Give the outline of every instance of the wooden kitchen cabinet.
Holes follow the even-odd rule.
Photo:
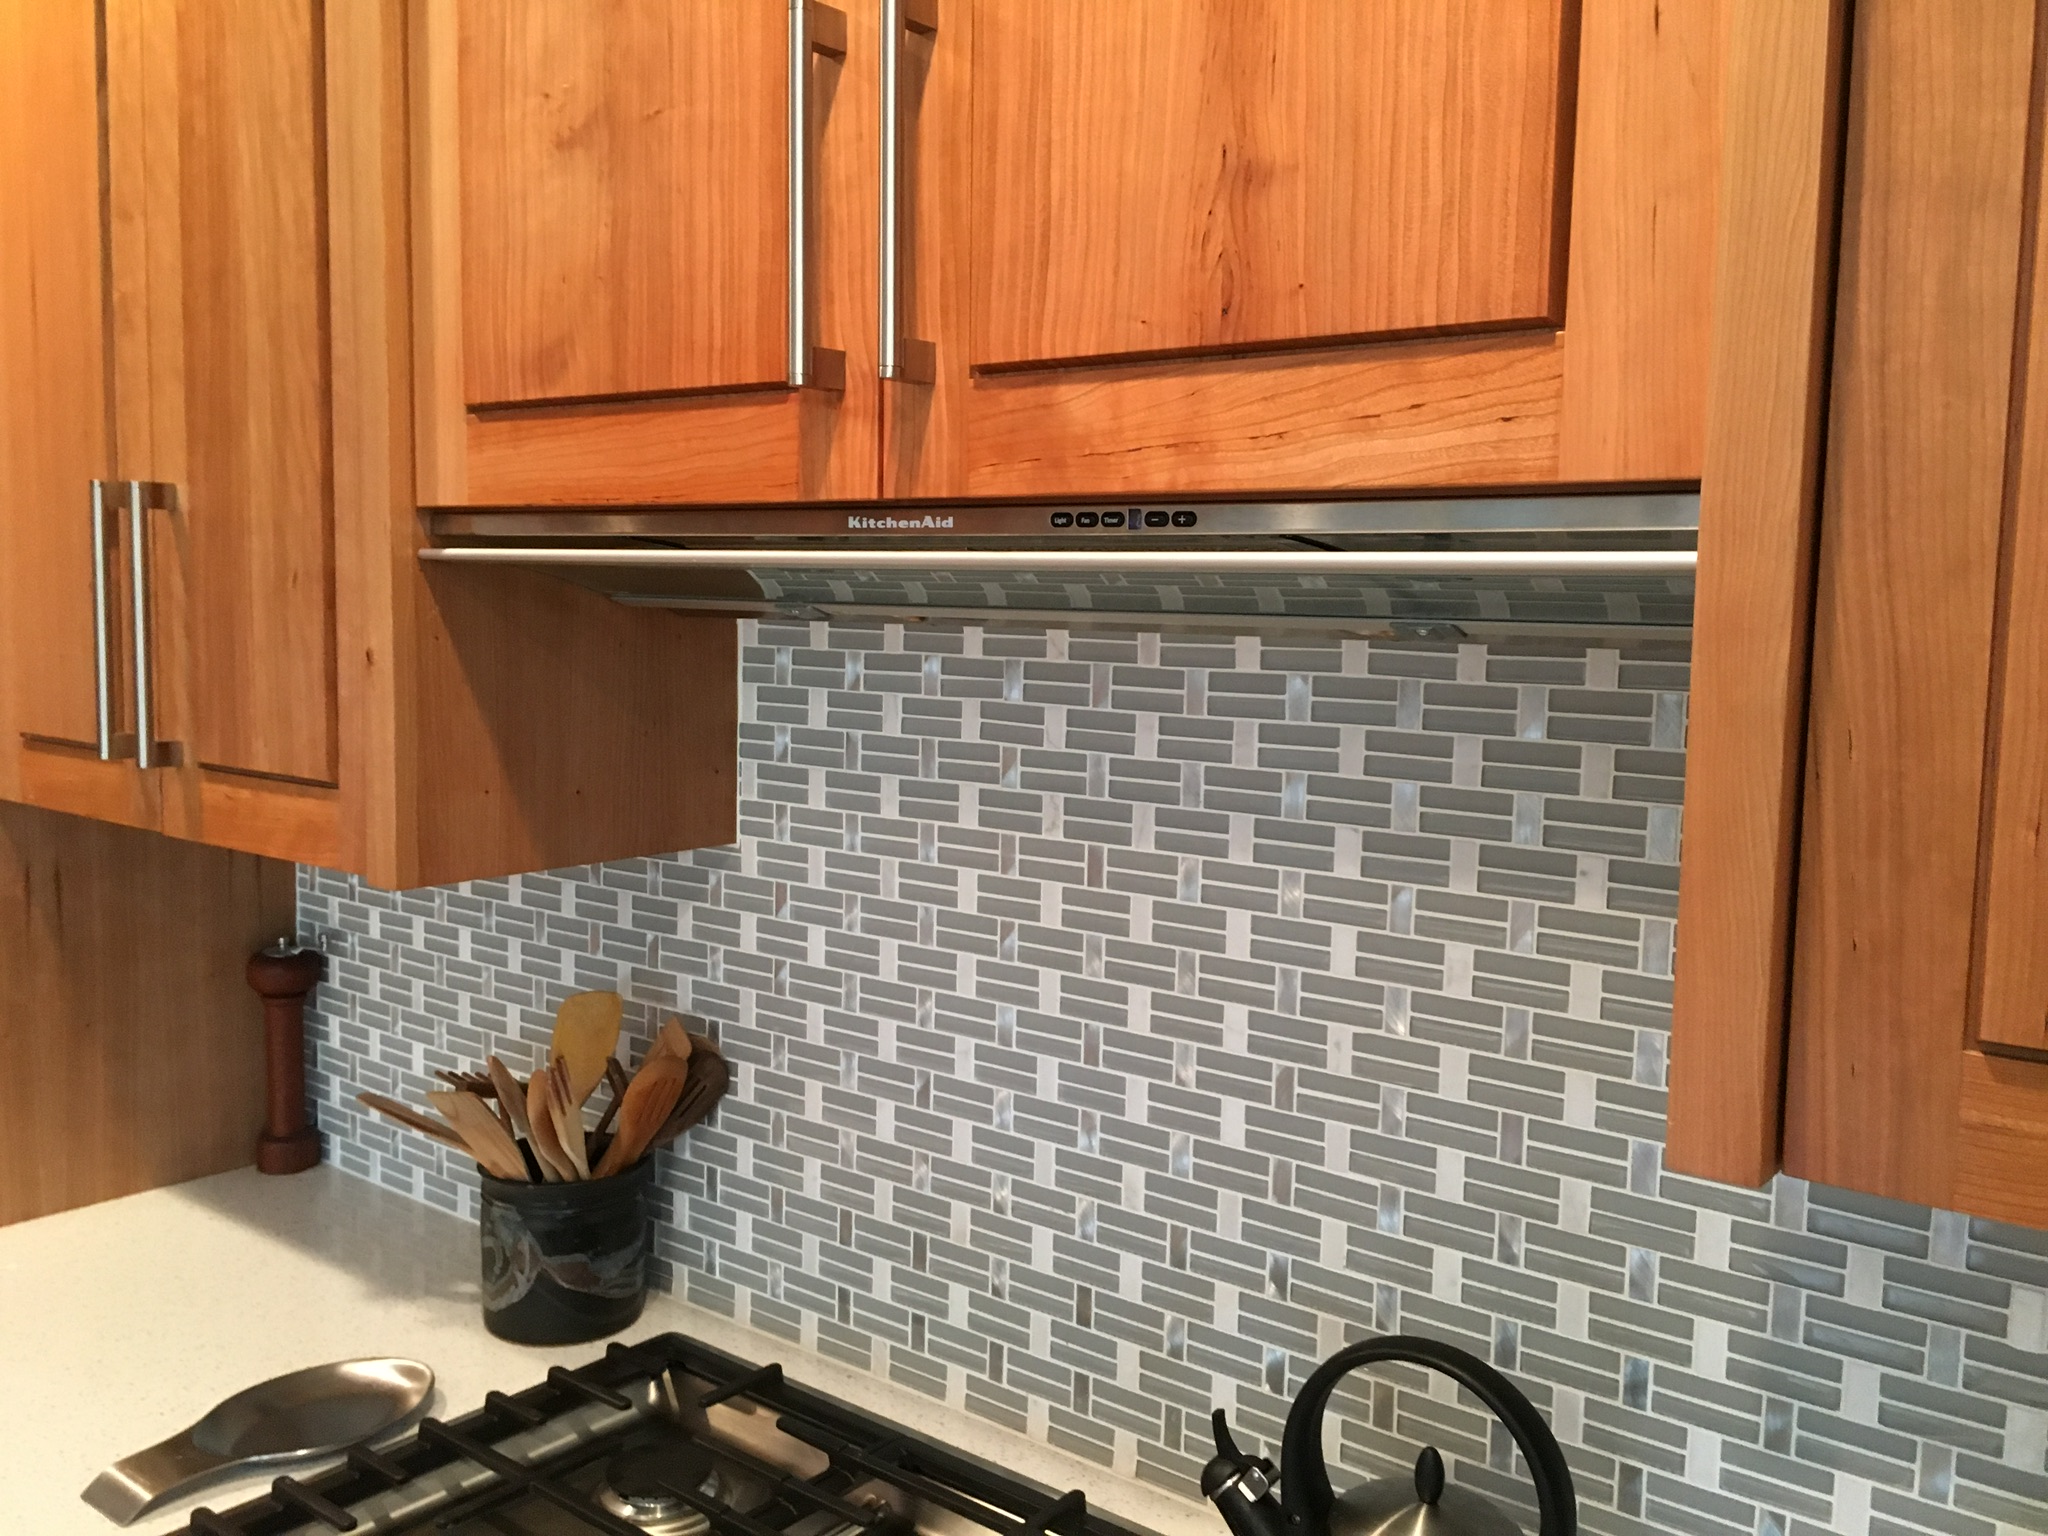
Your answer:
[[[415,483],[407,9],[402,0],[335,6],[299,0],[68,0],[8,10],[0,30],[0,183],[8,231],[0,243],[0,465],[11,495],[0,509],[6,728],[0,795],[265,856],[360,870],[387,887],[423,884],[725,842],[732,837],[737,684],[733,624],[637,611],[532,578],[419,570]],[[92,484],[105,485],[105,675],[116,761],[100,758]],[[145,690],[160,751],[143,766],[133,736]],[[147,535],[137,580],[135,526]]]
[[[1279,8],[1246,0],[943,0],[933,30],[903,32],[903,330],[933,347],[934,380],[886,386],[884,495],[1020,497],[1691,480],[1700,472],[1720,129],[1721,4],[1571,0],[1309,0]]]
[[[779,0],[424,0],[412,8],[420,501],[427,505],[766,500],[874,496],[876,483],[875,110],[878,0],[848,0],[795,11]],[[792,137],[792,50],[801,61]]]
[[[1721,1],[1308,0],[1278,8],[1248,0],[863,0],[793,9],[779,0],[423,0],[414,10],[420,502],[436,506],[1138,494],[1687,481],[1700,473],[1720,123]],[[791,388],[792,282],[803,343],[844,354],[844,388]],[[801,16],[844,51],[802,56],[809,100],[791,137],[790,30]],[[793,278],[791,209],[809,209],[808,278]],[[878,170],[883,111],[892,111],[896,150]],[[904,359],[881,381],[885,324]],[[790,167],[799,142],[814,167],[806,186]],[[893,67],[900,91],[885,108],[879,83]]]
[[[1800,603],[1709,601],[1711,549],[1703,547],[1699,648],[1731,643],[1736,618],[1760,620],[1769,634],[1734,644],[1753,664],[1741,686],[1777,713],[1803,714],[1803,741],[1766,728],[1741,736],[1733,673],[1695,693],[1695,749],[1688,765],[1687,857],[1698,869],[1682,878],[1669,1163],[1684,1172],[1758,1182],[1775,1167],[1823,1182],[2030,1226],[2048,1222],[2048,976],[2040,943],[2048,907],[2048,741],[2048,381],[2048,245],[2043,238],[2037,3],[1955,8],[1932,0],[1865,0],[1848,32],[1840,163],[1840,239],[1819,433],[1793,432],[1792,444],[1754,435],[1732,472],[1781,461],[1776,477],[1750,477],[1777,510],[1752,523],[1748,553],[1730,544],[1725,577],[1789,595],[1811,569],[1810,673],[1777,642],[1804,633]],[[1784,424],[1812,381],[1792,368],[1751,378],[1747,406],[1730,389],[1730,418]],[[1798,459],[1819,454],[1817,542],[1809,561],[1799,550]],[[1818,39],[1840,6],[1808,7]],[[1791,814],[1778,814],[1779,784],[1798,789]]]

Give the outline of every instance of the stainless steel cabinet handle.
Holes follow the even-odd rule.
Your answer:
[[[111,668],[112,645],[107,567],[106,482],[94,479],[90,484],[90,494],[97,750],[100,761],[113,761],[116,755]]]
[[[815,346],[810,266],[814,196],[811,142],[813,134],[812,55],[816,53],[843,60],[847,49],[847,26],[845,13],[818,0],[790,0],[788,108],[789,112],[788,257],[788,385],[793,389],[815,388],[835,391],[844,389],[844,352]]]
[[[176,487],[167,483],[131,481],[127,483],[134,662],[135,759],[139,768],[148,769],[176,766],[182,757],[178,743],[156,739],[151,651],[150,552],[150,510],[176,511]]]
[[[930,383],[935,380],[935,349],[933,343],[905,335],[901,315],[902,140],[900,81],[903,42],[908,31],[934,37],[937,31],[937,0],[881,0],[882,46],[880,69],[881,156],[880,173],[880,292],[879,377],[907,382]]]

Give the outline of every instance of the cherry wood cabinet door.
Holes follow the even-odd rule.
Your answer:
[[[1681,479],[1699,474],[1719,131],[1720,5],[1578,0],[1128,0],[950,0],[902,36],[902,303],[907,331],[934,343],[934,380],[892,383],[886,397],[885,493],[1014,495]]]
[[[875,493],[875,0],[793,8],[784,0],[425,0],[415,8],[414,152],[421,502],[442,505],[870,496]]]
[[[1857,6],[1850,44],[1840,268],[1821,522],[1784,1109],[1784,1167],[1802,1177],[2026,1225],[2048,1225],[2048,1042],[2041,1030],[2048,994],[2039,954],[2048,896],[2042,865],[2042,612],[2048,581],[2048,265],[2038,161],[2042,105],[2035,83],[2039,4],[1957,8],[1937,0],[1882,0]]]
[[[158,738],[177,746],[160,774],[165,832],[308,861],[333,856],[338,823],[334,554],[328,339],[321,6],[314,0],[105,0],[105,13],[117,461],[124,477],[172,488],[144,520],[149,547],[150,659]]]
[[[35,804],[140,826],[155,824],[155,786],[129,762],[98,758],[100,684],[96,658],[91,485],[114,474],[107,375],[106,270],[101,195],[103,142],[99,117],[99,41],[95,7],[88,2],[8,6],[0,11],[0,358],[0,485],[5,487],[0,574],[0,656],[10,700],[0,790]],[[116,730],[130,723],[125,548],[116,519],[107,518],[106,695]]]

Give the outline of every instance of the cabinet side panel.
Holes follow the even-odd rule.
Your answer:
[[[1942,0],[1875,0],[1857,6],[1852,46],[1840,286],[1819,564],[1786,1113],[1786,1167],[1802,1176],[1936,1205],[1950,1199],[1961,1060],[1968,1003],[1992,634],[2024,207],[2024,171],[2034,52],[2034,5],[1954,6]]]
[[[0,1054],[9,1064],[0,1097],[0,1225],[201,1176],[250,1163],[263,1117],[264,1054],[260,1009],[243,976],[251,951],[293,929],[296,899],[292,866],[28,808],[0,805],[0,1027]]]
[[[422,573],[417,772],[422,794],[416,884],[431,884],[723,844],[736,836],[738,711],[737,624],[731,620],[692,618],[624,605],[545,575],[437,567]]]
[[[1730,18],[1723,209],[1718,236],[1715,309],[1743,319],[1714,330],[1702,497],[1685,809],[1686,860],[1681,861],[1667,1161],[1677,1171],[1755,1185],[1777,1170],[1814,561],[1834,274],[1845,0],[1733,0]]]

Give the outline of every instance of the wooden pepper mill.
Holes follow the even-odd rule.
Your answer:
[[[290,937],[284,937],[251,957],[247,969],[248,984],[263,998],[266,1042],[267,1124],[257,1146],[257,1167],[264,1174],[285,1175],[307,1170],[320,1162],[319,1133],[307,1122],[305,1094],[304,1008],[307,996],[324,971],[324,958],[318,950],[299,948]]]

